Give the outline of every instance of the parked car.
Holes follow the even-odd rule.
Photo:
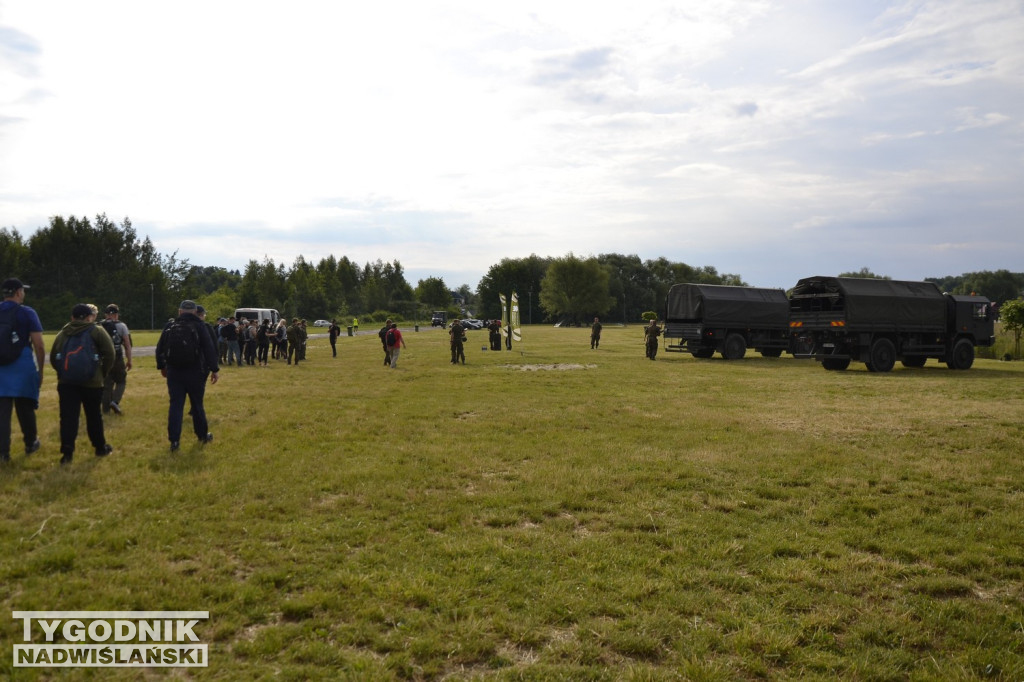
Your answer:
[[[483,320],[469,318],[471,319],[467,319],[461,320],[461,323],[465,329],[470,330],[479,330],[485,328],[486,324]]]
[[[314,327],[330,327],[330,322],[326,320],[316,320],[313,324]]]

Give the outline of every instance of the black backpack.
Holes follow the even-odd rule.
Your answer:
[[[175,320],[167,329],[164,334],[164,355],[168,365],[177,368],[191,368],[198,364],[200,357],[201,344],[196,325],[183,320]]]
[[[390,347],[396,345],[396,340],[395,329],[391,328],[393,329],[388,329],[385,335],[385,340],[386,344]]]
[[[108,334],[111,338],[115,349],[117,358],[121,358],[123,353],[122,348],[122,337],[117,328],[117,322],[110,319],[106,319],[101,322],[102,327],[106,330]]]
[[[20,357],[22,350],[27,344],[27,339],[17,338],[16,329],[16,320],[20,305],[16,305],[0,314],[0,366],[11,364]]]
[[[96,325],[91,324],[75,335],[66,337],[63,347],[57,355],[57,368],[58,378],[61,383],[73,385],[86,385],[94,378],[100,362],[92,336],[92,331]]]

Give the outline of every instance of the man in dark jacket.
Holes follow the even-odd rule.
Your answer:
[[[57,371],[60,424],[60,437],[61,465],[72,463],[79,426],[80,413],[84,411],[88,436],[97,456],[105,456],[114,450],[106,441],[101,407],[105,378],[115,364],[116,352],[112,339],[104,329],[95,324],[97,310],[88,304],[79,303],[72,308],[70,322],[65,325],[54,340],[50,352],[50,364]],[[90,377],[74,379],[65,370],[67,359],[63,357],[66,340],[84,334],[89,334],[98,361]]]
[[[157,345],[156,356],[157,368],[166,379],[170,401],[168,417],[168,435],[171,452],[179,450],[183,419],[184,402],[187,395],[190,402],[194,433],[202,444],[211,442],[214,435],[210,433],[203,403],[207,375],[211,384],[216,384],[219,376],[218,356],[216,347],[206,325],[197,315],[197,303],[186,299],[179,306],[178,317],[164,328]]]

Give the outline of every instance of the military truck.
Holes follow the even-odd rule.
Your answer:
[[[790,346],[789,314],[790,304],[784,291],[778,289],[685,283],[671,286],[667,298],[664,333],[668,351],[686,351],[698,358],[710,358],[717,350],[724,359],[739,359],[744,357],[747,349],[751,348],[767,357],[778,357]]]
[[[442,328],[446,326],[447,320],[447,311],[433,311],[431,318],[431,327],[440,326]]]
[[[862,278],[816,276],[800,279],[790,294],[790,329],[796,357],[811,357],[820,362],[826,370],[846,370],[852,361],[863,362],[872,372],[889,372],[899,359],[905,367],[922,367],[930,357],[943,362],[951,369],[967,370],[973,365],[976,346],[991,346],[994,342],[994,324],[990,302],[986,297],[943,294],[934,283]]]

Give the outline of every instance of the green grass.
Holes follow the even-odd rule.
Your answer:
[[[1022,364],[980,359],[969,372],[953,372],[932,361],[921,370],[825,372],[813,362],[753,357],[735,363],[661,352],[656,363],[644,359],[641,327],[605,328],[600,351],[590,351],[588,329],[528,328],[514,352],[483,352],[487,332],[469,332],[466,366],[451,367],[441,330],[409,332],[398,370],[385,369],[376,336],[342,337],[336,360],[324,339],[313,340],[307,364],[225,369],[206,397],[215,442],[204,449],[185,438],[180,454],[167,452],[166,389],[150,358],[137,358],[120,418],[106,420],[113,456],[91,459],[82,428],[79,457],[69,471],[60,471],[54,374],[47,372],[40,412],[43,450],[0,469],[0,593],[5,610],[210,610],[211,619],[196,630],[210,646],[211,667],[193,673],[196,679],[864,679],[1020,679],[1024,674],[1024,538],[1019,527],[1024,513]],[[45,680],[48,671],[11,668],[11,642],[20,639],[20,624],[9,620],[1,629],[0,676]],[[94,679],[85,669],[62,671],[60,679]],[[102,678],[135,679],[131,671],[102,670]]]

